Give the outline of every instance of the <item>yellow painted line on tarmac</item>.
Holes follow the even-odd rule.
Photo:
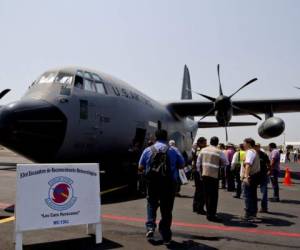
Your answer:
[[[128,187],[128,185],[124,185],[122,186],[117,187],[110,189],[106,190],[101,192],[100,195],[102,195],[113,192],[118,190],[123,189],[127,187]]]
[[[3,219],[0,220],[0,224],[10,222],[15,220],[15,218],[16,217],[13,216]]]

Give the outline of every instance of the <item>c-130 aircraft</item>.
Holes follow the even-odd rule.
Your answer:
[[[300,99],[264,100],[234,101],[224,95],[219,76],[219,85],[220,95],[217,99],[200,94],[211,101],[207,102],[192,100],[191,82],[188,68],[185,65],[182,89],[182,100],[163,104],[154,100],[123,81],[103,73],[85,68],[60,68],[47,71],[35,80],[21,99],[0,108],[0,144],[36,162],[44,163],[83,162],[99,162],[107,175],[117,173],[122,176],[122,164],[115,164],[111,162],[120,162],[128,158],[129,150],[133,145],[138,144],[140,148],[144,147],[147,141],[152,138],[156,130],[161,128],[167,130],[170,138],[175,140],[177,146],[185,155],[189,155],[190,149],[198,128],[225,126],[242,126],[253,125],[257,123],[230,123],[231,115],[250,115],[265,114],[266,119],[259,128],[259,134],[263,137],[268,138],[280,135],[284,129],[284,122],[279,118],[273,117],[274,112],[300,112]],[[193,116],[208,116],[215,115],[218,122],[210,122],[194,121]],[[9,92],[7,88],[0,95],[0,99]],[[237,91],[248,85],[257,79],[252,79]]]

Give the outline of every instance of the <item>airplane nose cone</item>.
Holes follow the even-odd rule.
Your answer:
[[[49,162],[54,160],[56,154],[63,142],[66,130],[67,120],[64,114],[55,106],[45,101],[39,100],[29,100],[25,101],[19,101],[0,108],[0,144],[26,157],[38,162]]]

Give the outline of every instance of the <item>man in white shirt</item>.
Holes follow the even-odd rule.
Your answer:
[[[207,148],[202,149],[198,157],[196,165],[201,177],[202,177],[203,181],[204,192],[205,202],[207,213],[207,220],[214,222],[221,222],[222,220],[216,216],[218,201],[219,176],[219,171],[220,167],[223,167],[229,165],[228,161],[225,155],[222,151],[217,148],[219,141],[218,137],[212,137],[210,141],[210,146],[206,147]]]
[[[260,160],[259,156],[255,150],[255,141],[251,138],[246,138],[244,141],[244,145],[246,152],[245,162],[244,162],[242,178],[243,184],[243,188],[245,199],[245,213],[244,220],[250,220],[256,217],[257,211],[257,189],[259,182],[260,178],[259,173],[260,175]]]

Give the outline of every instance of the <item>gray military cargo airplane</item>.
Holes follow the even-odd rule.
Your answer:
[[[62,68],[47,71],[32,83],[25,95],[20,100],[1,107],[0,112],[0,143],[6,147],[36,162],[100,162],[107,173],[113,173],[112,162],[132,157],[132,152],[139,152],[145,145],[147,141],[152,139],[156,129],[163,128],[169,132],[170,138],[175,140],[178,147],[185,155],[189,154],[192,142],[198,128],[254,125],[257,123],[230,123],[231,115],[245,115],[250,114],[258,118],[257,114],[265,114],[266,118],[259,128],[259,133],[264,139],[280,135],[284,129],[284,122],[279,118],[273,117],[273,113],[286,112],[300,112],[300,99],[265,100],[231,101],[231,97],[244,87],[257,80],[253,78],[232,95],[228,97],[224,95],[219,76],[219,87],[220,97],[214,98],[201,94],[210,101],[208,102],[192,100],[190,77],[188,69],[185,65],[182,89],[182,100],[163,104],[156,101],[124,82],[106,74],[83,68]],[[205,116],[215,115],[218,122],[210,122],[194,121],[193,116]],[[0,95],[1,99],[9,90],[4,90]],[[137,154],[133,158],[138,159]]]

